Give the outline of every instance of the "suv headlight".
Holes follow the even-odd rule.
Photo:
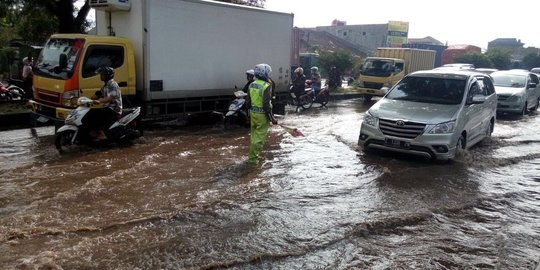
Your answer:
[[[521,99],[521,95],[513,95],[505,101],[509,102],[519,102]]]
[[[375,117],[368,112],[368,113],[365,114],[363,122],[367,124],[368,125],[376,127],[378,123],[378,119],[379,118]]]
[[[455,129],[456,123],[455,119],[454,121],[451,121],[438,124],[433,127],[428,133],[429,134],[444,134],[453,133]]]

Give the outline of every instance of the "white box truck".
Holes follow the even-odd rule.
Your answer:
[[[278,108],[284,108],[290,79],[292,61],[298,58],[298,52],[293,51],[293,14],[276,12],[258,8],[217,2],[197,0],[90,0],[90,4],[96,11],[96,35],[68,34],[53,35],[46,43],[38,60],[34,81],[33,113],[37,117],[61,123],[75,105],[79,96],[91,96],[103,85],[95,71],[99,66],[108,65],[115,69],[115,79],[120,85],[126,105],[143,105],[143,119],[150,120],[177,117],[184,114],[217,111],[225,111],[232,98],[235,86],[241,87],[246,83],[245,71],[260,63],[266,63],[272,66],[271,77],[276,84],[274,106]]]

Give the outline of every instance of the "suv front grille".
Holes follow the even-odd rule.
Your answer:
[[[504,101],[510,97],[510,95],[503,95],[499,94],[498,93],[497,98],[499,101]]]
[[[422,134],[425,128],[426,124],[414,122],[399,120],[379,119],[379,128],[384,135],[398,137],[402,138],[413,139]]]

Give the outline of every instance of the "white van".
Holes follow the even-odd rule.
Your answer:
[[[408,75],[399,82],[381,99],[367,111],[361,126],[358,144],[365,150],[374,149],[379,149],[416,155],[441,160],[449,160],[454,159],[458,148],[467,149],[487,137],[493,132],[496,118],[497,100],[491,76],[471,70],[431,70],[429,71],[419,71]]]

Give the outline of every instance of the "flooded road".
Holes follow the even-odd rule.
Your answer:
[[[502,117],[497,121],[493,136],[463,154],[453,163],[445,164],[392,154],[366,154],[356,149],[360,123],[370,104],[354,99],[331,103],[328,109],[313,108],[299,113],[291,111],[279,122],[300,129],[306,137],[294,138],[277,126],[271,127],[263,162],[255,168],[245,166],[249,138],[247,130],[224,132],[222,126],[207,126],[145,132],[145,139],[130,147],[116,147],[101,149],[82,149],[79,153],[59,155],[54,148],[54,130],[49,127],[39,128],[35,138],[28,129],[1,132],[0,153],[0,269],[168,269],[531,269],[535,269],[540,261],[540,116],[536,114],[522,118]]]

